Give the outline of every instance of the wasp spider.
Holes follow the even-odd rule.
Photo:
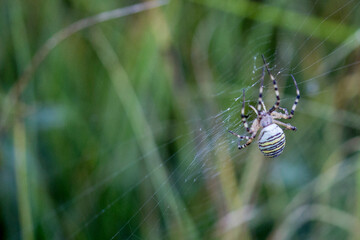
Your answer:
[[[295,78],[291,75],[296,88],[296,98],[289,115],[287,109],[280,107],[280,97],[276,80],[271,73],[263,55],[262,56],[264,63],[261,79],[257,109],[250,105],[250,106],[257,116],[250,128],[249,127],[246,119],[248,117],[245,113],[245,91],[243,88],[243,100],[241,114],[242,121],[246,129],[250,136],[243,136],[230,131],[229,132],[239,138],[238,148],[241,149],[246,147],[251,144],[260,128],[262,128],[258,142],[260,151],[267,157],[273,158],[278,156],[282,153],[285,146],[285,135],[282,129],[278,125],[284,126],[287,129],[296,131],[296,127],[277,120],[275,119],[291,119],[294,115],[295,110],[300,98],[300,93]],[[262,98],[263,90],[263,85],[265,74],[265,69],[266,69],[273,83],[276,96],[276,103],[267,111]],[[241,144],[240,140],[247,140],[246,144]],[[275,111],[277,110],[282,110],[282,112]]]

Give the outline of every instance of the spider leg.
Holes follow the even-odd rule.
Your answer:
[[[247,139],[248,140],[251,138],[248,136],[244,136],[237,134],[232,131],[229,131],[230,133],[237,137],[238,137],[238,147],[239,149],[243,148],[241,144],[241,140]]]
[[[241,145],[240,144],[240,140],[238,144],[238,149],[241,149],[246,147],[250,145],[255,137],[256,137],[256,133],[258,132],[254,132],[249,138],[247,142],[245,144]]]
[[[239,140],[249,139],[251,137],[248,136],[240,135],[234,132],[229,130],[228,132],[239,138]]]
[[[262,100],[262,105],[265,112],[267,111],[265,105],[263,101]]]
[[[264,55],[262,55],[262,58],[268,73],[273,83],[276,97],[276,101],[272,108],[269,111],[270,113],[274,111],[278,108],[279,108],[280,102],[280,98],[277,83],[275,78],[271,73],[267,63],[265,59]]]
[[[262,99],[263,91],[263,85],[265,74],[265,67],[263,67],[261,79],[260,84],[259,92],[259,96],[257,110],[259,113],[261,110],[262,105],[264,107],[264,111],[266,111],[266,109]]]
[[[255,119],[250,129],[250,132],[248,132],[252,135],[249,137],[248,136],[248,140],[245,144],[241,145],[240,146],[240,142],[239,140],[238,148],[241,149],[246,147],[251,144],[254,139],[255,138],[257,133],[260,128],[260,123],[258,119]]]
[[[278,107],[279,109],[284,111],[284,113],[274,112],[271,113],[272,116],[276,119],[291,119],[294,115],[295,110],[300,98],[300,92],[297,85],[295,78],[291,75],[294,81],[295,87],[296,87],[296,91],[297,95],[294,103],[291,110],[290,115],[287,110],[287,109],[280,107]]]
[[[289,115],[288,112],[289,111],[285,108],[279,107],[280,110],[285,111],[283,112],[287,115]]]
[[[245,136],[237,134],[232,131],[228,131],[232,134],[237,137],[238,137],[239,141],[238,142],[238,149],[241,149],[246,147],[251,144],[251,143],[256,136],[256,132],[254,133],[249,137],[250,136]],[[241,140],[243,140],[245,139],[249,140],[244,144],[241,144]]]
[[[259,120],[257,119],[255,119],[249,131],[249,134],[250,132],[251,136],[245,136],[237,134],[232,131],[228,131],[232,134],[237,137],[238,137],[239,141],[238,142],[238,148],[241,149],[246,147],[251,144],[253,140],[256,136],[257,132],[260,128]],[[240,141],[246,139],[248,140],[245,144],[241,145]]]
[[[293,80],[296,88],[296,93],[297,95],[295,101],[293,105],[290,113],[289,118],[292,118],[294,115],[295,110],[300,98],[300,92],[296,81],[293,75],[290,76],[294,79]]]
[[[252,109],[255,113],[257,115],[259,115],[257,110],[255,109],[256,108],[251,105],[249,105],[250,109],[251,107]]]
[[[290,119],[290,116],[286,113],[288,112],[282,113],[275,111],[271,113],[271,115],[273,118],[274,119]]]
[[[285,127],[286,129],[295,131],[298,129],[290,124],[287,124],[280,121],[274,120],[273,121],[274,123]]]
[[[243,101],[242,105],[241,114],[242,121],[244,125],[244,126],[246,129],[246,131],[250,133],[250,130],[247,122],[246,119],[248,116],[245,115],[245,89],[243,89]]]
[[[238,148],[241,149],[251,144],[251,143],[255,137],[257,132],[259,128],[257,119],[255,120],[250,129],[246,120],[248,116],[245,115],[245,89],[243,89],[243,101],[242,105],[241,114],[242,121],[247,132],[251,134],[251,136],[243,136],[230,131],[229,132],[235,136],[238,137],[239,141],[238,140]],[[244,144],[242,146],[240,141],[245,139],[249,140]],[[257,113],[256,109],[253,107],[252,107],[255,112]]]

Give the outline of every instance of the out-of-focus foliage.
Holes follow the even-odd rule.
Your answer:
[[[358,32],[360,7],[357,1],[320,0],[316,1],[258,1],[172,0],[164,6],[91,26],[68,37],[54,47],[35,70],[19,94],[16,90],[20,78],[37,50],[58,31],[79,20],[102,12],[132,5],[134,1],[44,1],[5,0],[0,3],[0,117],[1,121],[0,196],[0,239],[333,239],[357,239],[360,234],[360,68]],[[239,152],[234,137],[227,132],[228,128],[245,135],[240,119],[240,105],[242,88],[246,88],[246,99],[255,104],[262,64],[260,54],[266,56],[279,83],[283,106],[290,107],[296,94],[289,73],[297,79],[301,92],[301,99],[292,124],[298,128],[297,133],[286,131],[287,143],[284,153],[276,159],[265,159],[254,143]],[[267,79],[265,100],[268,107],[274,102],[271,82]],[[255,117],[250,114],[249,122]]]

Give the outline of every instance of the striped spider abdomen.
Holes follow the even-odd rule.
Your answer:
[[[260,151],[267,157],[272,158],[279,156],[283,151],[285,146],[285,135],[282,129],[277,125],[273,123],[265,127],[261,130],[259,139],[258,143]]]

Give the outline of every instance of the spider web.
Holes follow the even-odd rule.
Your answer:
[[[136,155],[132,154],[136,145],[146,142],[151,136],[145,131],[141,138],[129,138],[127,142],[116,143],[122,150],[128,148],[130,152],[119,152],[112,148],[112,155],[118,164],[88,180],[88,186],[84,186],[82,192],[76,192],[61,204],[54,207],[54,211],[41,217],[44,225],[48,222],[56,222],[59,215],[68,216],[67,239],[94,238],[94,230],[104,239],[150,239],[158,237],[165,239],[186,239],[221,238],[232,232],[234,240],[238,235],[249,237],[250,233],[242,227],[244,223],[256,225],[264,214],[254,196],[263,173],[271,182],[279,182],[276,170],[284,159],[290,159],[298,143],[296,133],[286,132],[288,142],[284,152],[278,159],[273,161],[273,170],[268,174],[264,174],[264,162],[255,140],[248,148],[238,151],[236,138],[226,131],[230,130],[247,135],[241,121],[242,89],[245,89],[249,125],[256,116],[247,105],[256,105],[260,78],[263,66],[261,54],[265,55],[273,74],[278,81],[282,107],[290,108],[296,96],[290,74],[294,75],[301,91],[301,98],[292,124],[296,127],[296,118],[304,114],[317,115],[301,106],[310,98],[324,93],[320,80],[348,71],[358,66],[360,62],[353,57],[353,52],[358,46],[358,34],[351,35],[344,41],[336,40],[335,36],[341,34],[342,28],[355,22],[360,3],[356,1],[332,1],[339,6],[326,13],[316,13],[326,1],[319,1],[288,4],[280,3],[268,6],[301,12],[302,19],[298,25],[289,29],[280,24],[276,31],[268,26],[273,23],[266,18],[260,21],[240,16],[217,5],[199,1],[184,3],[205,12],[194,29],[189,58],[185,60],[178,56],[177,61],[191,60],[187,64],[193,68],[193,76],[182,76],[176,88],[175,105],[183,108],[184,121],[178,119],[151,127],[153,136],[160,136],[172,126],[171,139],[162,140],[154,145],[138,151]],[[265,103],[268,110],[275,101],[272,83],[266,74],[264,87]],[[88,214],[84,213],[83,219],[71,219],[71,210],[86,208],[87,204],[95,208]],[[316,26],[306,35],[308,24],[315,16],[320,16]],[[317,35],[330,21],[334,27],[321,38]],[[298,185],[297,178],[305,177],[298,171],[286,179]],[[195,90],[188,86],[187,77],[193,78]],[[344,123],[357,129],[356,121],[349,120]],[[222,35],[234,34],[232,39],[222,39]],[[103,201],[99,200],[103,194],[108,195]],[[97,204],[91,204],[92,199],[98,199]],[[175,50],[181,52],[181,44]]]

